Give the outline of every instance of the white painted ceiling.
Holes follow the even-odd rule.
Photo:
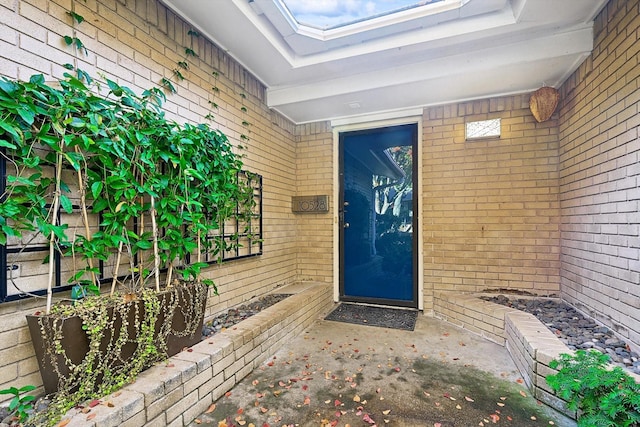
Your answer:
[[[532,91],[544,85],[558,87],[591,52],[593,45],[593,20],[608,0],[445,0],[340,27],[323,30],[298,24],[279,0],[161,0],[169,7],[227,52],[267,86],[267,105],[297,123],[346,118]]]

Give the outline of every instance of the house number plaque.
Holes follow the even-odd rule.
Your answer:
[[[325,213],[329,211],[328,202],[328,195],[315,195],[311,196],[292,196],[292,211],[295,213]]]

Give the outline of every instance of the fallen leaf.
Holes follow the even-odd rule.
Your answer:
[[[260,407],[260,408],[261,413],[265,413],[268,412],[268,409],[264,407]]]
[[[87,421],[91,420],[96,417],[97,414],[96,413],[93,413],[89,414],[86,418]]]
[[[525,381],[521,378],[519,378],[515,381],[519,384],[521,384]]]
[[[259,380],[253,380],[252,383],[253,386],[255,386],[259,384]]]
[[[93,399],[88,405],[91,409],[92,408],[100,404],[101,402],[101,401],[97,399]]]
[[[232,392],[228,391],[230,392],[227,392],[223,395],[226,397],[230,397],[232,394]]]
[[[57,427],[62,427],[66,426],[70,423],[71,419],[69,418],[68,418],[60,421],[57,425]]]
[[[526,397],[527,397],[527,394],[523,391],[521,389],[520,394],[521,396]]]
[[[384,410],[383,412],[382,410],[383,415],[387,415],[392,411],[388,410]]]
[[[216,408],[216,404],[214,403],[209,406],[209,408],[204,412],[207,414],[214,412]]]
[[[218,426],[219,427],[228,427],[228,426],[225,420],[221,420],[223,421],[219,421]]]
[[[434,427],[441,427],[441,423],[437,422],[438,423],[434,423]]]
[[[532,419],[530,420],[534,420],[534,421],[538,419],[534,416],[529,417]]]
[[[244,411],[244,410],[243,408],[239,408],[237,411],[237,414],[241,415]]]
[[[504,403],[500,402],[498,402],[497,405],[501,407],[503,407],[506,405]]]
[[[470,402],[474,402],[474,399],[473,399],[469,397],[465,396],[465,400],[469,401]]]
[[[361,398],[357,395],[355,395],[353,399],[354,402],[360,402],[361,400]]]
[[[462,408],[458,403],[456,406],[456,409],[461,410]]]
[[[113,408],[115,405],[112,403],[114,402],[108,401],[106,403],[107,408],[108,407]]]
[[[305,397],[303,404],[306,405],[310,405],[311,400],[310,397],[306,396],[308,397]]]
[[[489,415],[489,417],[494,424],[498,422],[500,419],[500,417],[496,414],[493,414]]]
[[[368,422],[370,424],[375,424],[375,422],[368,414],[364,414],[363,419],[363,421]]]

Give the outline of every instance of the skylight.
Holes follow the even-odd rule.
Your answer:
[[[444,0],[281,0],[299,24],[325,30],[348,25],[355,23],[433,3],[439,2]]]

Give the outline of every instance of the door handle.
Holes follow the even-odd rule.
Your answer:
[[[343,226],[345,229],[350,227],[350,224],[347,222],[345,222]]]

